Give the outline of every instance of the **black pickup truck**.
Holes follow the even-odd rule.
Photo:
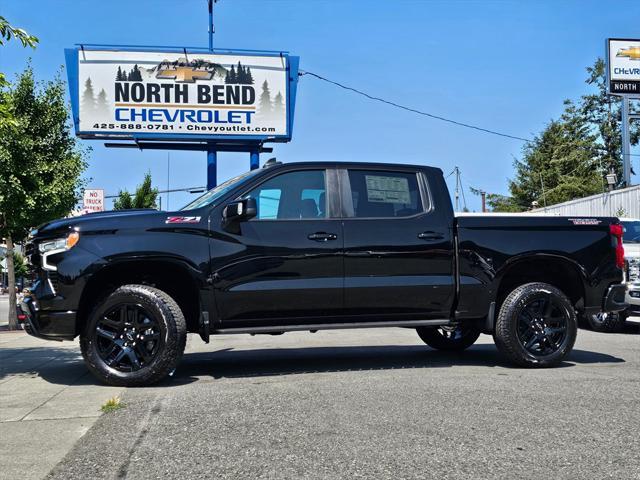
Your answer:
[[[175,369],[183,353],[187,333],[198,333],[206,343],[212,335],[236,333],[269,334],[305,330],[387,327],[414,327],[421,339],[436,350],[462,350],[472,345],[481,333],[492,334],[498,348],[512,363],[527,367],[558,365],[570,352],[577,336],[577,316],[624,309],[622,229],[617,218],[583,218],[479,215],[455,217],[441,169],[429,167],[391,164],[318,162],[266,165],[225,182],[178,211],[133,210],[92,214],[50,222],[33,231],[27,247],[36,280],[33,295],[25,300],[26,328],[31,335],[53,340],[71,340],[78,336],[87,367],[101,380],[110,384],[131,386],[155,383]]]

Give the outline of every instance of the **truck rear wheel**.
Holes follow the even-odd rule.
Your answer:
[[[528,367],[546,367],[558,365],[571,351],[575,342],[577,333],[577,323],[575,311],[570,301],[560,290],[546,283],[528,283],[515,288],[502,303],[496,323],[494,337],[497,348],[517,365]]]
[[[599,313],[585,316],[588,324],[591,329],[597,332],[612,333],[622,330],[622,328],[626,320],[626,315],[622,312],[597,312]]]
[[[183,354],[186,342],[186,324],[183,314],[175,301],[166,293],[158,289],[144,285],[126,285],[117,289],[102,301],[92,312],[80,337],[81,350],[87,367],[98,379],[107,384],[121,386],[145,386],[159,381],[175,369]]]
[[[465,325],[456,325],[458,326],[428,327],[418,327],[417,332],[420,338],[429,346],[437,350],[452,351],[461,351],[473,345],[480,335],[480,331],[473,326]]]

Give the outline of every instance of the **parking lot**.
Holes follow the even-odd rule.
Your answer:
[[[581,329],[575,349],[562,367],[548,370],[525,370],[507,366],[488,336],[462,354],[443,354],[423,346],[412,329],[386,329],[293,333],[280,336],[219,336],[208,346],[191,336],[186,355],[172,378],[156,387],[125,390],[96,385],[83,366],[76,344],[42,342],[20,333],[3,333],[0,398],[4,415],[0,427],[3,451],[0,469],[1,478],[40,478],[52,467],[51,478],[511,478],[640,478],[640,450],[636,437],[640,428],[640,336],[633,328],[623,334],[599,334]],[[99,405],[118,392],[127,406],[117,411],[100,416]]]

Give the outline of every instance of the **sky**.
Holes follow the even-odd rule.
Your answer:
[[[300,68],[365,91],[373,95],[434,114],[529,139],[562,112],[563,100],[588,93],[585,68],[605,53],[606,37],[639,38],[640,1],[529,1],[219,0],[215,7],[214,47],[287,51],[300,57]],[[492,193],[508,193],[508,180],[513,174],[512,162],[521,154],[522,142],[459,127],[376,103],[307,76],[299,82],[292,142],[273,145],[274,153],[261,155],[261,162],[273,156],[282,161],[364,161],[424,164],[441,168],[447,174],[459,166],[468,209],[480,210],[480,199],[469,192],[469,186]],[[192,46],[207,47],[207,0],[0,0],[0,15],[41,39],[35,51],[11,42],[0,50],[0,69],[11,80],[30,60],[38,79],[49,80],[64,66],[64,49],[79,43]],[[92,149],[86,174],[91,188],[103,188],[108,196],[122,189],[134,190],[149,170],[158,189],[202,186],[206,184],[206,156],[205,152],[147,151],[105,148],[102,141],[81,141]],[[220,182],[249,169],[249,154],[222,153],[218,154],[218,178]],[[163,208],[177,209],[195,197],[190,193],[174,193],[163,197]],[[453,189],[453,175],[447,179]]]

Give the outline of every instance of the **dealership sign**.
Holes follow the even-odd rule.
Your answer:
[[[104,211],[104,189],[85,189],[83,196],[83,205],[82,212],[83,214],[96,212],[100,212]]]
[[[640,39],[633,40],[629,39],[607,39],[607,69],[609,93],[616,95],[621,95],[640,96]]]
[[[291,57],[283,53],[235,53],[213,54],[200,50],[178,49],[174,50],[112,49],[90,49],[82,48],[66,50],[68,73],[76,133],[82,138],[130,138],[244,141],[249,140],[289,141],[291,134],[297,77],[298,57]]]

